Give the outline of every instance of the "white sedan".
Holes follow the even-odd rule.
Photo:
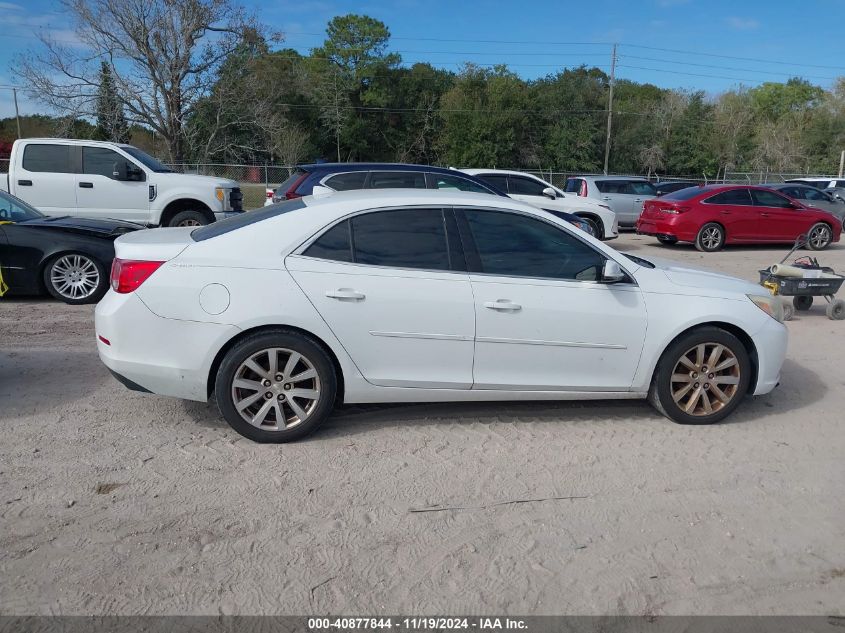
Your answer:
[[[118,238],[110,291],[95,309],[99,356],[118,379],[132,389],[203,402],[215,394],[222,415],[236,431],[258,442],[284,442],[304,436],[325,420],[337,403],[648,398],[663,413],[679,423],[704,424],[721,420],[738,406],[746,394],[766,394],[777,385],[788,340],[779,302],[759,286],[730,277],[623,255],[547,212],[513,200],[472,193],[416,190],[350,191],[288,201],[199,228],[165,228],[133,232]]]
[[[571,194],[566,194],[550,183],[530,173],[509,170],[485,169],[462,169],[463,172],[474,176],[492,185],[512,198],[549,211],[557,211],[576,215],[589,224],[593,235],[602,240],[611,240],[618,238],[618,221],[616,215],[610,206],[601,202]]]

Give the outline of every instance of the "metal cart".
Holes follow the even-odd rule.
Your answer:
[[[792,277],[773,275],[770,269],[759,270],[760,284],[769,289],[772,294],[793,297],[792,303],[783,303],[784,321],[792,320],[795,311],[808,311],[813,304],[814,297],[821,296],[828,302],[826,313],[831,320],[845,320],[845,300],[833,297],[845,280],[845,276],[837,275],[832,268],[821,266],[815,257],[805,256],[795,259],[791,266],[837,276],[833,277]],[[807,236],[802,235],[797,238],[793,247],[779,263],[783,264],[794,252],[806,244]]]

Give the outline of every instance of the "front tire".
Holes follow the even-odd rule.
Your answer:
[[[656,369],[649,394],[649,400],[657,410],[677,423],[700,425],[719,422],[734,410],[748,391],[751,372],[751,364],[748,353],[741,341],[731,333],[716,327],[702,327],[680,337],[665,350]]]
[[[209,224],[209,221],[205,214],[199,211],[190,210],[186,210],[175,214],[168,224],[169,227],[184,227],[195,226],[193,227],[203,226]]]
[[[833,239],[832,231],[830,226],[823,222],[818,222],[811,227],[807,234],[807,239],[806,244],[809,249],[818,251],[826,249],[831,243]]]
[[[46,288],[53,297],[70,305],[79,305],[99,302],[107,290],[109,281],[103,265],[94,257],[83,253],[73,252],[61,255],[51,260],[45,267],[43,273],[43,280]]]
[[[590,225],[594,237],[599,240],[604,240],[604,233],[602,223],[591,217],[583,216],[579,216],[583,221]]]
[[[719,223],[711,222],[702,226],[697,235],[695,242],[696,249],[703,252],[714,252],[722,249],[725,242],[725,229]]]
[[[332,361],[324,349],[307,336],[287,330],[279,330],[251,335],[239,342],[225,355],[216,376],[215,389],[218,406],[225,419],[236,432],[259,443],[280,443],[296,440],[313,432],[330,414],[334,405],[337,388],[337,379]]]

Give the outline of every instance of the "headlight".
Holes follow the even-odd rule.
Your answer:
[[[216,189],[215,187],[215,195],[217,199],[221,202],[225,202],[225,189],[221,187],[217,187]]]
[[[779,299],[770,295],[747,295],[748,298],[759,308],[765,312],[770,316],[779,322],[783,322],[783,306]]]

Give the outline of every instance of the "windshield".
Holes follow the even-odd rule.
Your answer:
[[[165,166],[156,159],[145,152],[133,146],[121,146],[121,149],[140,162],[149,169],[157,173],[167,173],[174,171]]]
[[[0,222],[21,222],[45,217],[41,213],[21,200],[3,192],[0,192]]]

